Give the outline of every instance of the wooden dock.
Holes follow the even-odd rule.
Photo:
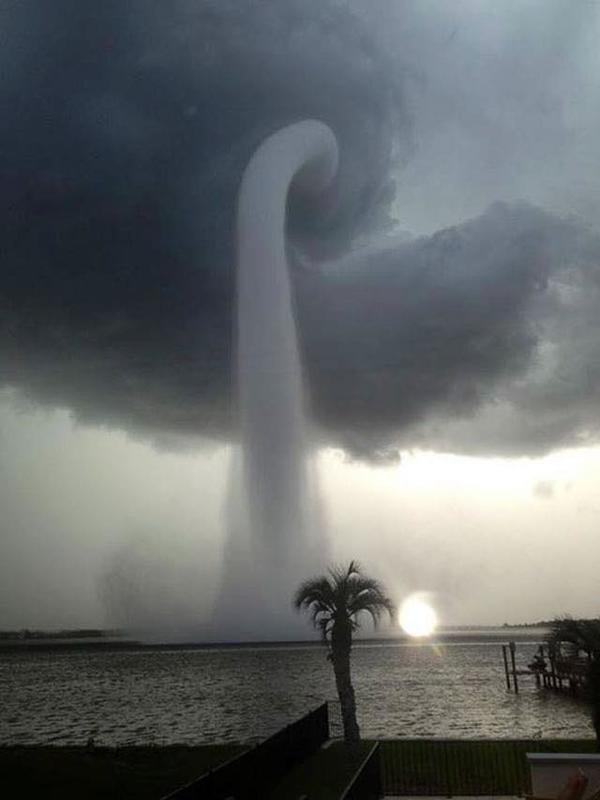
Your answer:
[[[517,666],[515,641],[511,641],[507,644],[502,645],[502,650],[507,690],[519,694],[519,678],[533,676],[535,680],[536,687],[570,694],[574,696],[580,696],[585,692],[589,662],[589,658],[569,658],[556,654],[548,645],[540,644],[532,662],[522,669]]]

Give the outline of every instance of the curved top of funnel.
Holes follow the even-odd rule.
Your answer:
[[[310,119],[297,122],[277,131],[266,138],[254,153],[245,171],[240,189],[240,203],[249,185],[260,175],[263,180],[269,175],[274,182],[286,190],[293,181],[293,186],[305,192],[316,193],[324,190],[333,180],[337,171],[339,160],[339,153],[336,137],[330,128],[322,122]]]
[[[289,132],[290,136],[296,137],[305,142],[307,146],[306,161],[294,176],[294,187],[309,192],[320,192],[331,184],[337,172],[339,160],[339,152],[336,138],[330,127],[318,120],[306,120],[284,129],[281,133]]]

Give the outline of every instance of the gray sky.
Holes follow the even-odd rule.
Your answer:
[[[414,153],[399,177],[398,215],[410,230],[428,233],[469,218],[493,201],[524,199],[554,213],[579,216],[595,226],[600,214],[600,191],[597,180],[598,158],[597,128],[600,122],[600,104],[596,84],[600,61],[596,40],[600,21],[600,6],[595,2],[565,2],[561,0],[507,0],[499,3],[463,0],[453,3],[425,0],[421,2],[383,4],[402,31],[402,55],[415,68],[410,97],[414,123]]]
[[[65,412],[17,411],[4,396],[0,416],[3,459],[0,495],[3,510],[2,535],[1,627],[33,627],[102,625],[107,612],[119,622],[149,623],[170,636],[192,629],[211,604],[219,562],[229,454],[221,450],[195,454],[164,453],[120,433],[75,425]],[[497,623],[543,618],[566,612],[596,615],[598,545],[600,448],[561,451],[542,459],[484,459],[416,452],[404,454],[401,464],[379,468],[346,460],[340,450],[323,452],[319,462],[321,497],[336,559],[358,558],[374,573],[382,577],[396,600],[414,591],[429,591],[440,618],[448,624]],[[117,591],[114,604],[102,602],[102,590],[108,575]]]
[[[325,117],[341,139],[342,171],[334,210],[317,224],[302,207],[291,207],[299,322],[317,436],[322,500],[337,558],[358,557],[400,597],[408,591],[431,591],[443,622],[500,622],[563,614],[596,614],[598,428],[600,271],[599,4],[581,2],[377,2],[322,2],[212,3],[179,2],[166,14],[161,3],[141,3],[130,15],[109,2],[92,17],[65,0],[49,11],[33,1],[2,11],[7,44],[0,92],[13,110],[13,124],[1,134],[5,249],[0,274],[0,498],[0,627],[155,623],[164,630],[190,628],[211,604],[222,543],[229,442],[235,438],[235,406],[230,393],[232,243],[231,222],[239,173],[257,141],[277,126],[306,115]]]

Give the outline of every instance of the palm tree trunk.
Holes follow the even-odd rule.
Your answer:
[[[354,745],[360,741],[360,732],[356,717],[355,693],[351,682],[350,661],[350,653],[348,649],[348,652],[332,653],[332,659],[338,695],[340,702],[345,743],[349,745]]]

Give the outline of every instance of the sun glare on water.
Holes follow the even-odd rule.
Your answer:
[[[399,623],[402,628],[409,636],[416,637],[426,637],[431,635],[434,631],[437,625],[437,617],[433,608],[424,600],[420,597],[415,595],[410,595],[402,604],[399,613]]]

